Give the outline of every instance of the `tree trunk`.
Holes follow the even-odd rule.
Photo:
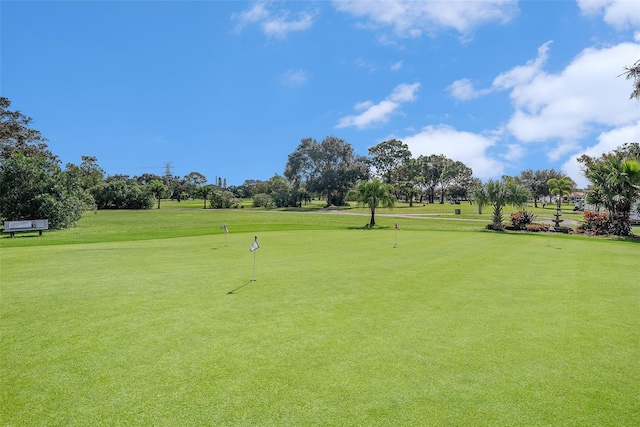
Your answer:
[[[630,219],[630,212],[625,212],[611,213],[610,218],[612,230],[612,234],[619,236],[629,236],[632,234],[631,230]]]
[[[371,211],[371,215],[369,227],[371,228],[375,226],[375,210],[372,209]]]
[[[160,209],[160,200],[161,200],[159,196],[158,199],[158,204],[157,209]]]

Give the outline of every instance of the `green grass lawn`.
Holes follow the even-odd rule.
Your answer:
[[[484,232],[483,222],[427,217],[379,217],[380,229],[363,230],[367,217],[321,213],[222,211],[182,208],[163,203],[163,209],[137,212],[102,211],[87,214],[74,230],[44,232],[43,237],[0,238],[0,372],[2,380],[0,424],[10,426],[87,425],[414,426],[418,425],[529,426],[633,426],[640,417],[640,291],[638,242],[576,236]],[[262,247],[254,254],[248,251],[255,234]],[[217,227],[227,224],[228,236]],[[394,221],[402,226],[396,234]]]

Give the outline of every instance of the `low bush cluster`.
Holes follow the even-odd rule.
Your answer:
[[[585,221],[578,227],[577,227],[576,231],[587,234],[600,235],[605,235],[609,234],[611,227],[611,222],[610,217],[608,213],[601,213],[590,211],[585,211],[583,219]]]
[[[510,214],[511,225],[514,230],[524,230],[528,228],[526,227],[534,221],[535,215],[530,212],[524,210]]]
[[[539,223],[530,223],[532,224],[527,224],[525,230],[531,232],[546,232],[550,230],[550,228],[548,225]]]
[[[224,190],[220,190],[216,189],[209,194],[209,200],[211,209],[220,209],[237,208],[241,204],[241,200],[237,199],[232,192]]]

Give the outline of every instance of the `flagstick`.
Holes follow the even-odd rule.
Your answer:
[[[250,251],[254,253],[253,271],[253,275],[251,281],[252,282],[256,281],[255,280],[256,257],[256,252],[259,247],[260,247],[257,241],[257,236],[255,236],[254,241],[250,249]]]
[[[253,273],[251,281],[253,282],[255,281],[255,277],[256,261],[256,251],[253,251],[254,255],[253,269]]]

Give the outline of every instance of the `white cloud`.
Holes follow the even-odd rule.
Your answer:
[[[333,4],[337,10],[359,17],[368,19],[364,26],[372,28],[391,28],[397,37],[419,37],[424,33],[433,35],[440,31],[452,29],[466,36],[480,25],[493,22],[505,23],[512,19],[518,11],[517,0],[454,1],[423,1],[401,0],[367,1],[352,0],[334,0]]]
[[[507,146],[508,152],[502,156],[508,161],[513,162],[522,159],[526,154],[526,150],[522,145],[516,144],[510,144]]]
[[[474,176],[483,179],[500,177],[504,170],[504,165],[500,162],[487,156],[486,150],[496,144],[497,135],[486,136],[458,130],[450,126],[444,125],[428,126],[422,129],[419,133],[401,138],[407,145],[415,158],[421,155],[442,154],[454,160],[462,162],[473,169]]]
[[[516,109],[507,126],[510,132],[523,142],[545,141],[550,139],[573,140],[579,139],[596,126],[607,126],[612,127],[623,126],[639,118],[640,111],[635,100],[628,100],[631,89],[629,82],[619,76],[625,64],[640,56],[640,44],[624,43],[615,46],[599,49],[587,48],[581,53],[563,70],[557,74],[548,74],[539,69],[534,76],[514,84],[510,96]]]
[[[298,69],[299,70],[291,69],[285,72],[281,77],[281,83],[286,86],[294,88],[305,86],[310,78],[309,73],[304,70]]]
[[[451,96],[458,100],[465,101],[477,98],[483,96],[491,91],[487,89],[482,90],[478,90],[474,89],[473,85],[470,79],[465,78],[453,82],[446,90],[450,93]]]
[[[290,32],[306,30],[311,27],[316,14],[315,12],[305,11],[299,13],[294,17],[291,16],[291,12],[283,9],[273,13],[270,7],[272,3],[265,1],[257,1],[250,8],[240,13],[232,15],[231,20],[237,20],[236,31],[241,31],[247,24],[258,24],[266,35],[270,37],[285,38]]]
[[[566,142],[562,142],[557,144],[555,148],[552,149],[547,152],[547,159],[551,162],[555,162],[566,156],[568,154],[574,152],[580,148],[579,143],[572,141],[568,141]]]
[[[603,20],[609,25],[620,30],[631,28],[637,28],[640,24],[640,3],[636,0],[577,0],[577,3],[582,12],[587,15],[603,15]]]
[[[336,126],[338,128],[354,127],[361,129],[388,122],[389,116],[396,112],[400,107],[402,103],[410,102],[416,100],[416,93],[420,86],[420,83],[412,84],[401,84],[395,87],[391,94],[384,100],[376,104],[369,100],[357,103],[353,108],[357,111],[362,111],[362,113],[355,115],[348,115],[341,118]]]
[[[369,62],[362,58],[357,58],[354,63],[357,67],[364,68],[371,72],[372,72],[376,71],[376,67],[373,63]]]
[[[397,86],[393,91],[389,98],[393,101],[397,103],[414,101],[416,99],[415,92],[420,88],[420,83],[416,83],[412,84],[401,84]]]
[[[538,48],[538,56],[533,60],[529,60],[524,66],[517,66],[506,72],[502,73],[495,78],[493,84],[493,88],[497,90],[504,90],[513,88],[531,82],[536,76],[540,74],[548,58],[548,52],[552,41],[548,41]]]
[[[598,137],[598,143],[574,155],[562,165],[562,170],[576,182],[580,188],[585,188],[588,184],[588,182],[582,173],[581,166],[576,159],[584,154],[594,157],[597,157],[604,153],[613,151],[625,143],[640,141],[640,119],[634,123],[606,132],[601,133]]]
[[[393,71],[399,71],[403,66],[403,61],[401,60],[397,62],[392,64],[390,68]]]
[[[447,89],[451,96],[456,99],[462,101],[466,101],[480,97],[493,92],[511,89],[530,83],[533,79],[541,73],[548,58],[548,52],[552,41],[548,41],[539,48],[537,58],[528,61],[525,65],[515,67],[498,75],[494,80],[490,88],[482,89],[475,89],[470,79],[466,78],[454,81]]]

